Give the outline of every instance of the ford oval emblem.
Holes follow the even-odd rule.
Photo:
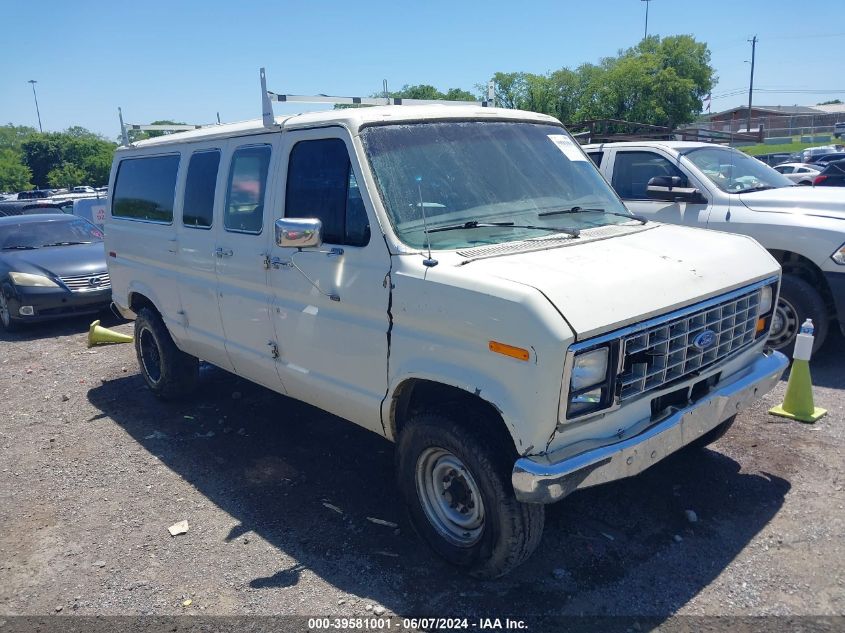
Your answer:
[[[703,331],[696,335],[692,342],[693,346],[699,350],[704,351],[710,348],[716,343],[717,337],[716,333],[709,329]]]

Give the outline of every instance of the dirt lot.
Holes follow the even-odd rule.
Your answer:
[[[670,614],[767,615],[845,615],[845,342],[838,334],[813,362],[817,404],[831,411],[815,426],[778,420],[764,412],[782,399],[785,383],[739,419],[733,430],[711,450],[670,458],[635,479],[579,492],[549,510],[545,537],[536,555],[513,575],[495,582],[474,582],[435,559],[411,533],[402,516],[392,475],[392,447],[386,441],[311,407],[277,395],[214,368],[204,368],[200,397],[180,404],[159,404],[143,385],[130,344],[86,350],[84,318],[0,337],[0,614],[334,614],[348,616],[384,613],[444,616],[474,613],[644,615],[664,617]],[[189,533],[171,538],[167,528],[181,519],[190,523]],[[699,521],[689,523],[684,510],[694,510]],[[131,323],[116,326],[129,333]]]

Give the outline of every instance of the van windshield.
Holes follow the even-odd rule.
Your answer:
[[[743,193],[790,186],[795,184],[769,166],[756,159],[733,148],[717,147],[700,147],[682,153],[694,164],[715,184],[723,191],[733,193]]]
[[[562,234],[573,234],[582,229],[629,222],[634,219],[574,140],[560,126],[522,122],[453,121],[371,126],[362,130],[361,138],[390,220],[399,238],[411,247],[424,248],[429,238],[433,249],[454,249]]]

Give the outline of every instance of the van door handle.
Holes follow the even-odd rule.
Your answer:
[[[233,256],[233,251],[230,249],[224,249],[221,247],[215,248],[214,255],[220,258]]]

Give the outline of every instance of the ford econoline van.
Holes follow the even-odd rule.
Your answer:
[[[780,265],[751,238],[644,220],[631,214],[557,119],[536,113],[467,105],[403,105],[336,110],[220,125],[146,140],[117,149],[111,174],[105,232],[114,301],[125,316],[135,319],[135,344],[142,375],[152,391],[162,398],[186,397],[197,384],[200,358],[282,394],[328,411],[396,442],[397,484],[415,529],[440,556],[482,578],[502,575],[526,559],[541,540],[545,504],[559,501],[575,490],[634,475],[681,448],[705,446],[725,433],[738,413],[776,384],[787,362],[783,355],[764,349],[779,291]]]

